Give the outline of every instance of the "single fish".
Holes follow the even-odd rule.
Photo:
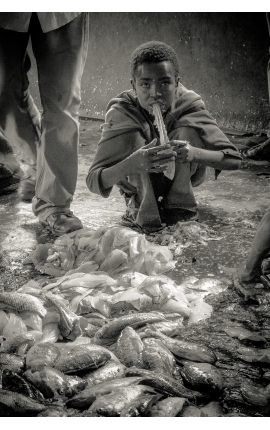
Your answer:
[[[148,370],[132,367],[125,370],[125,376],[138,376],[142,377],[142,384],[149,385],[159,392],[164,393],[171,396],[183,397],[189,400],[194,400],[202,397],[200,393],[188,389],[171,377],[167,375],[161,374]]]
[[[57,342],[58,339],[62,339],[59,328],[58,323],[52,322],[53,323],[49,323],[43,326],[42,333],[42,337],[39,341],[39,343],[52,343]]]
[[[9,370],[4,370],[2,374],[2,387],[3,389],[19,393],[26,396],[36,400],[42,402],[44,401],[44,397],[42,393],[34,386],[26,380],[23,376],[19,375],[16,373]]]
[[[91,353],[104,353],[104,352],[110,355],[110,360],[112,360],[116,362],[116,363],[120,363],[119,359],[116,356],[112,351],[100,345],[98,345],[90,343],[86,343],[82,345],[85,348]],[[69,348],[69,344],[67,344],[67,348]]]
[[[52,407],[46,407],[48,408],[38,414],[37,417],[67,417],[68,415],[68,413],[66,409],[60,406],[59,407],[55,406],[50,406]]]
[[[86,386],[87,382],[76,376],[75,377],[66,375],[58,370],[49,366],[45,366],[39,371],[32,372],[31,369],[27,370],[24,374],[25,378],[30,382],[40,391],[41,391],[45,398],[58,398],[63,396],[70,397],[74,395],[83,390]]]
[[[91,405],[97,398],[110,393],[116,390],[121,387],[129,386],[130,385],[137,384],[141,381],[140,377],[133,377],[128,378],[118,378],[111,380],[102,382],[94,386],[88,387],[90,388],[85,388],[82,392],[74,396],[65,403],[68,408],[73,408],[77,409],[84,410],[90,407]]]
[[[100,397],[96,400],[92,404],[89,409],[90,412],[95,412],[102,416],[120,416],[122,411],[137,398],[144,394],[156,394],[154,389],[148,386],[144,385],[133,385],[129,386],[120,388],[107,395]]]
[[[2,389],[0,389],[0,405],[2,404],[12,409],[16,412],[20,413],[24,415],[31,414],[37,414],[41,412],[47,408],[46,406],[30,398],[18,393]]]
[[[255,342],[264,343],[266,342],[266,339],[260,335],[258,334],[245,329],[246,328],[240,327],[228,327],[224,329],[223,329],[229,336],[233,337],[237,337],[240,341],[243,340],[247,340]]]
[[[194,389],[204,392],[212,396],[218,395],[221,391],[223,387],[223,382],[221,374],[219,370],[214,366],[208,363],[195,363],[191,362],[189,363],[185,363],[181,371],[181,375],[182,375],[188,387]]]
[[[61,294],[66,300],[71,301],[76,297],[80,295],[83,295],[90,291],[88,290],[90,289],[83,287],[74,287],[70,288],[66,289],[68,290],[63,290],[62,289]]]
[[[93,318],[94,320],[99,319],[104,321],[105,322],[107,321],[107,317],[100,313],[101,312],[94,311],[96,312],[91,312],[83,315],[83,317],[89,319],[89,320]]]
[[[169,397],[160,401],[151,409],[150,414],[151,417],[176,417],[178,414],[182,409],[184,405],[189,405],[189,403],[187,399],[182,397]]]
[[[122,377],[124,374],[126,368],[117,358],[117,362],[113,360],[108,361],[105,365],[96,370],[82,375],[82,378],[86,380],[87,381],[89,386],[93,386],[99,384],[103,382]]]
[[[241,384],[240,390],[244,400],[250,404],[253,405],[260,407],[264,407],[269,406],[269,403],[270,397],[266,390],[262,387],[253,384],[248,381],[243,381]],[[269,407],[268,410],[269,412]]]
[[[142,283],[139,287],[137,287],[138,291],[148,296],[152,299],[152,303],[155,304],[161,305],[165,303],[172,297],[173,297],[173,293],[171,290],[172,285],[170,284],[167,285],[163,282],[159,280],[156,280],[155,276],[148,276]]]
[[[188,322],[188,325],[193,324],[208,318],[211,316],[213,310],[212,306],[208,304],[204,301],[202,297],[196,297],[196,299],[191,301],[190,304],[190,308],[191,310]]]
[[[37,313],[39,316],[43,317],[46,315],[47,311],[40,299],[29,294],[26,294],[14,292],[0,292],[0,308],[8,310],[15,310],[18,312],[25,312],[25,311]]]
[[[207,416],[201,409],[197,407],[192,405],[187,405],[189,406],[184,406],[183,408],[178,415],[180,417],[205,417]]]
[[[21,373],[24,368],[25,364],[25,358],[21,356],[14,354],[7,353],[3,352],[0,352],[0,371],[7,370],[18,373]]]
[[[180,317],[178,313],[178,318],[173,321],[166,321],[150,324],[148,324],[144,327],[138,330],[138,333],[142,338],[146,328],[152,328],[170,337],[170,336],[180,334],[183,327],[183,317]],[[168,318],[167,314],[166,313],[166,318]]]
[[[115,354],[121,361],[126,367],[135,366],[141,367],[143,363],[142,356],[142,352],[144,347],[142,341],[140,337],[132,327],[126,326],[122,331],[117,340],[116,345],[114,350]]]
[[[2,342],[0,342],[1,344],[0,352],[3,352],[12,354],[16,354],[20,356],[24,356],[29,348],[30,348],[31,342],[32,344],[35,340],[31,332],[19,332],[19,334],[7,338]]]
[[[96,318],[92,317],[85,318],[83,315],[80,320],[81,321],[83,317],[84,319],[87,323],[91,323],[91,325],[94,325],[98,327],[98,328],[103,326],[104,325],[108,322],[107,319]]]
[[[68,338],[72,340],[81,335],[82,331],[79,324],[79,317],[66,306],[64,305],[62,301],[53,294],[48,291],[45,295],[50,305],[55,307],[58,312],[59,312],[60,316],[59,327],[61,334],[64,338]]]
[[[132,238],[136,238],[139,236],[138,233],[133,230],[126,227],[117,227],[117,231],[116,229],[114,232],[113,248],[121,249],[125,248],[129,248],[130,241]]]
[[[93,338],[96,333],[99,329],[99,326],[94,325],[90,323],[89,323],[84,327],[81,326],[83,334],[84,334],[90,338]]]
[[[111,314],[112,318],[116,318],[125,315],[137,312],[137,310],[131,303],[124,301],[120,301],[116,303],[111,305]]]
[[[26,355],[26,367],[27,369],[31,368],[33,371],[38,370],[44,366],[49,366],[54,367],[54,365],[60,355],[59,348],[53,343],[45,342],[43,343],[37,344],[33,346],[29,350]]]
[[[177,313],[182,316],[185,317],[189,317],[191,312],[191,310],[188,303],[179,300],[169,299],[168,301],[160,306],[159,309],[162,312]]]
[[[270,362],[270,348],[263,349],[255,348],[238,348],[237,352],[239,355],[238,357],[242,360],[246,362],[252,363],[256,363],[269,364]]]
[[[210,278],[202,278],[195,282],[195,283],[187,285],[186,288],[186,292],[191,291],[191,290],[195,292],[202,297],[205,297],[206,295],[213,294],[218,294],[224,291],[228,288],[228,282],[225,281],[220,279]]]
[[[108,255],[112,250],[113,243],[115,236],[116,230],[117,232],[118,227],[113,227],[109,229],[108,229],[101,237],[99,241],[98,247],[103,257],[106,258]]]
[[[113,320],[104,326],[96,333],[94,342],[98,343],[101,339],[110,339],[118,336],[125,327],[129,326],[133,328],[137,328],[146,324],[156,322],[163,321],[166,319],[162,313],[154,312],[152,313],[142,313],[126,315]]]
[[[213,351],[208,348],[204,346],[198,345],[197,344],[175,338],[171,338],[159,332],[150,328],[145,330],[148,335],[152,337],[156,337],[162,340],[164,344],[175,356],[197,362],[208,363],[213,363],[216,361],[216,357]]]
[[[121,411],[120,416],[121,417],[132,417],[149,416],[149,414],[151,409],[158,401],[164,395],[160,394],[156,394],[152,395],[147,394],[143,394],[134,400],[125,408]]]
[[[145,368],[156,372],[160,372],[162,374],[166,374],[173,377],[173,372],[176,365],[176,361],[171,353],[164,345],[159,339],[151,338],[147,338],[143,340],[143,345],[142,358],[144,366],[140,366]],[[136,364],[133,365],[136,366]]]
[[[124,263],[128,263],[128,257],[127,253],[123,251],[118,249],[113,249],[107,256],[104,261],[100,266],[100,271],[104,271],[110,275],[111,274]]]
[[[211,417],[221,417],[225,416],[225,413],[220,402],[214,401],[213,401],[202,407],[201,406],[201,410],[206,416]]]
[[[173,299],[187,304],[188,306],[188,302],[184,294],[174,286],[172,282],[164,281],[161,277],[155,276],[148,276],[137,288],[139,292],[147,295],[152,298],[152,303],[162,305],[166,303],[169,299]]]
[[[68,350],[63,352],[57,359],[54,365],[54,367],[62,372],[67,374],[71,374],[88,370],[92,369],[96,369],[105,364],[111,358],[110,354],[104,351],[94,351],[90,352],[85,345],[79,345],[68,349]]]

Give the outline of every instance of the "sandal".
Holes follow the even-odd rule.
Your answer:
[[[41,222],[42,225],[48,228],[51,232],[53,234],[56,236],[61,236],[61,235],[69,233],[73,231],[78,230],[83,228],[83,226],[80,220],[76,216],[75,217],[71,211],[67,211],[67,212],[58,213],[54,213],[48,216],[46,220]]]

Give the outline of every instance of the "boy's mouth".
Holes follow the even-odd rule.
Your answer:
[[[163,102],[159,101],[155,101],[151,103],[148,107],[148,111],[152,114],[153,114],[153,105],[157,103],[160,105],[160,109],[162,113],[166,111],[167,109],[165,105],[164,106]]]

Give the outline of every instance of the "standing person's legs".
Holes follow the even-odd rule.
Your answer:
[[[78,154],[79,132],[78,111],[81,99],[81,79],[87,55],[88,43],[88,13],[83,13],[71,22],[57,29],[43,34],[37,18],[34,14],[30,26],[33,50],[37,62],[40,94],[43,111],[41,125],[42,130],[41,137],[41,144],[38,150],[37,161],[37,176],[36,195],[33,201],[33,211],[40,221],[48,225],[55,234],[62,234],[82,227],[81,221],[70,213],[69,209],[76,187],[78,168]]]
[[[20,150],[19,159],[25,166],[26,175],[32,174],[35,169],[37,148],[40,134],[40,114],[31,97],[28,90],[29,84],[27,73],[31,66],[30,60],[26,50],[29,38],[29,33],[20,33],[8,30],[0,29],[0,132],[9,144],[9,153],[13,144]],[[33,185],[31,198],[33,197],[34,187]]]

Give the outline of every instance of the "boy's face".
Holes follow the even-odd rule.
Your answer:
[[[175,70],[172,63],[169,61],[164,61],[157,63],[142,63],[137,68],[134,75],[134,80],[130,80],[136,92],[140,105],[150,113],[153,113],[152,105],[157,102],[159,103],[162,111],[166,111],[173,103],[179,78],[175,78]]]

